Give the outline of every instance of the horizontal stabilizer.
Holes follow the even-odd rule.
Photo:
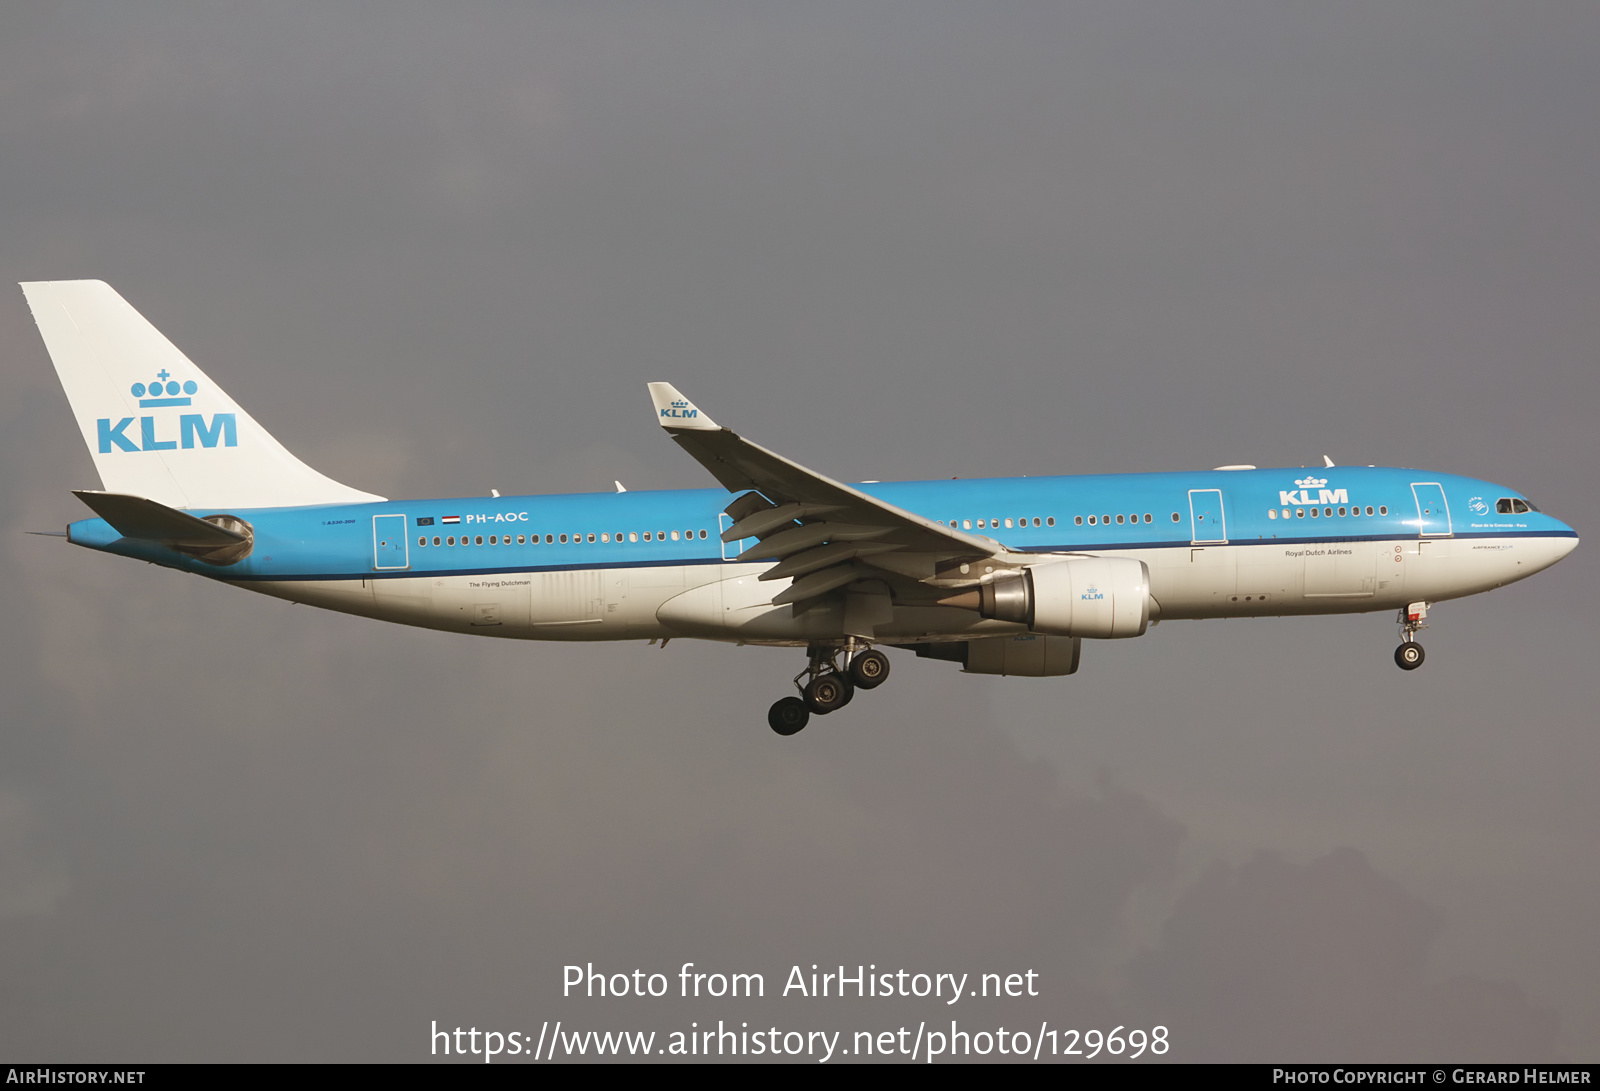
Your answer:
[[[75,490],[74,494],[124,537],[152,541],[188,552],[206,552],[238,546],[250,542],[250,537],[142,497],[88,490]]]

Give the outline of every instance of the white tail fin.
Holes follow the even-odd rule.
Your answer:
[[[345,486],[315,471],[290,453],[108,285],[98,280],[22,283],[38,327],[58,373],[106,491],[149,498],[172,508],[245,508],[367,502],[384,498]]]

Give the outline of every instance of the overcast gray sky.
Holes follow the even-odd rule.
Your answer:
[[[706,486],[710,478],[652,425],[644,381],[671,379],[719,421],[827,474],[851,480],[1353,463],[1415,466],[1506,482],[1583,532],[1596,503],[1600,321],[1600,9],[1591,3],[1047,3],[281,4],[235,8],[133,1],[7,6],[0,29],[0,280],[105,278],[294,451],[336,479],[392,497]],[[1171,623],[1134,642],[1089,645],[1073,679],[988,679],[899,654],[890,684],[786,741],[763,718],[802,664],[799,652],[693,644],[560,646],[430,634],[293,606],[23,533],[88,516],[68,490],[98,483],[19,290],[0,292],[7,397],[0,404],[0,681],[0,1056],[15,1060],[424,1059],[430,1022],[537,1033],[540,1021],[667,1032],[718,1021],[852,1032],[958,1018],[964,1028],[1168,1026],[1176,1059],[1585,1059],[1600,1057],[1594,545],[1527,583],[1436,609],[1421,672],[1395,670],[1391,617]],[[793,963],[959,973],[1038,971],[1040,997],[998,1002],[807,1001],[775,995]],[[766,974],[768,997],[744,1002],[563,1000],[562,966],[675,973],[679,965]]]

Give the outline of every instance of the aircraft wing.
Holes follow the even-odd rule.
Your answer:
[[[703,465],[730,491],[743,494],[725,509],[734,522],[721,536],[725,542],[756,538],[758,543],[742,551],[737,560],[777,560],[759,579],[795,578],[791,587],[773,599],[775,604],[808,600],[860,579],[894,575],[945,586],[975,582],[978,574],[961,571],[981,561],[1012,567],[1009,551],[995,541],[926,519],[792,462],[716,424],[669,383],[648,384],[659,421],[676,443]]]

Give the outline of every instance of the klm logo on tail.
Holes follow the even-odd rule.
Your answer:
[[[220,441],[226,447],[237,447],[237,423],[235,413],[215,413],[208,424],[203,413],[181,414],[178,421],[179,433],[177,440],[157,438],[157,417],[139,416],[139,445],[135,444],[126,433],[136,418],[124,416],[114,426],[110,418],[97,419],[98,452],[104,454],[117,450],[129,452],[192,449],[198,444],[205,448],[215,448]],[[180,383],[170,379],[170,374],[164,368],[150,384],[134,383],[130,390],[141,408],[157,408],[190,406],[199,384],[192,380]]]
[[[689,419],[698,418],[698,410],[691,407],[689,402],[676,400],[670,403],[670,408],[664,408],[659,411],[662,418],[678,418]]]

